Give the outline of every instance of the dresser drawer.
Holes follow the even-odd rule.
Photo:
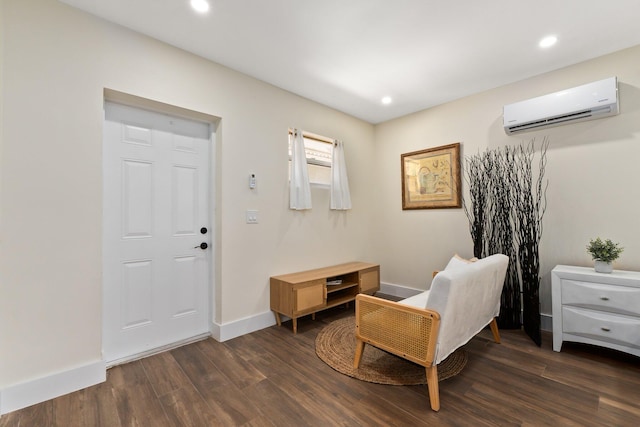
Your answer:
[[[565,306],[562,310],[562,333],[570,334],[607,342],[614,344],[640,349],[640,319],[638,318],[624,316],[578,308]]]
[[[562,282],[562,306],[568,305],[588,308],[633,316],[640,316],[640,288],[635,287],[619,286],[588,282],[570,280],[564,279]]]

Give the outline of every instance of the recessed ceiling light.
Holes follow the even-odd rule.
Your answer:
[[[539,47],[543,48],[547,48],[553,46],[557,41],[557,37],[554,35],[549,35],[551,36],[547,36],[540,40],[539,45]]]
[[[191,0],[190,3],[192,8],[196,11],[200,13],[204,13],[208,12],[210,7],[208,1],[206,0]]]
[[[390,96],[386,96],[381,99],[382,104],[387,105],[391,103],[392,102],[392,98]]]

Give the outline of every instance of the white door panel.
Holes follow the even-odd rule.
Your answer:
[[[153,207],[152,203],[153,163],[127,159],[123,159],[121,164],[122,170],[122,213],[123,217],[122,238],[129,238],[151,237],[153,228],[152,219],[152,213]]]
[[[173,212],[172,231],[174,236],[183,235],[196,235],[196,230],[200,228],[197,223],[198,219],[198,191],[197,187],[198,181],[198,172],[196,168],[188,166],[173,165],[172,174],[172,190],[174,195],[172,208]]]
[[[153,262],[149,260],[122,262],[122,277],[121,288],[123,305],[122,308],[122,314],[119,327],[123,329],[139,326],[151,323],[152,319],[152,309],[151,304],[153,300],[152,295],[153,288],[152,279],[152,267]]]
[[[209,161],[210,125],[106,102],[104,137],[104,318],[103,356],[107,363],[123,359],[207,332],[210,254],[212,238],[208,215],[209,197]],[[208,243],[208,250],[199,249],[202,242]],[[201,235],[202,226],[209,230]]]

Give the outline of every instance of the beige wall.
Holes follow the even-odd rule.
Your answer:
[[[101,358],[101,311],[102,145],[103,89],[108,88],[222,118],[218,134],[216,206],[219,234],[215,320],[220,325],[269,311],[268,277],[272,275],[356,259],[368,259],[366,239],[369,226],[369,184],[371,173],[373,126],[156,41],[102,21],[53,0],[3,0],[5,20],[1,31],[4,44],[2,95],[3,112],[1,181],[0,270],[0,388],[79,366]],[[287,135],[289,126],[344,140],[355,208],[347,213],[329,211],[328,189],[314,188],[312,212],[295,212],[288,210]],[[245,209],[259,209],[259,225],[245,225]],[[255,191],[248,190],[248,174],[256,173],[259,185]]]
[[[541,312],[551,314],[550,285],[550,272],[556,264],[593,265],[585,249],[589,239],[598,236],[620,242],[626,249],[614,268],[640,270],[640,228],[637,223],[640,212],[640,169],[637,164],[640,154],[640,46],[472,96],[376,126],[376,153],[378,200],[384,200],[375,211],[374,224],[379,224],[373,258],[382,264],[382,281],[424,289],[430,285],[430,272],[443,266],[453,252],[472,257],[473,250],[466,217],[462,209],[401,211],[400,154],[455,142],[462,143],[464,155],[471,155],[490,148],[527,142],[534,137],[538,143],[546,136],[550,142],[547,154],[548,206],[544,219],[541,247]],[[502,128],[502,105],[606,78],[618,76],[621,113],[617,116],[507,137]],[[464,195],[469,191],[464,183]]]
[[[269,311],[268,276],[357,258],[381,264],[383,282],[424,289],[429,286],[430,271],[441,268],[454,251],[470,257],[471,245],[466,217],[461,209],[401,211],[400,155],[405,152],[461,141],[464,155],[545,135],[551,139],[546,176],[550,181],[542,245],[542,312],[550,313],[549,272],[557,263],[591,265],[583,246],[596,234],[619,241],[627,248],[616,268],[640,270],[640,231],[636,225],[640,204],[637,160],[640,153],[640,47],[492,90],[376,126],[371,125],[122,28],[104,22],[52,0],[2,0],[1,104],[0,178],[0,389],[101,359],[102,104],[104,87],[219,117],[216,194],[218,237],[214,321],[222,325]],[[328,191],[314,187],[312,212],[288,211],[286,133],[290,126],[345,140],[354,209],[346,214],[328,211]],[[621,115],[510,138],[501,130],[502,105],[614,75],[620,79]],[[244,224],[245,209],[260,210],[260,225]],[[248,173],[256,173],[259,187],[251,192],[247,187]]]

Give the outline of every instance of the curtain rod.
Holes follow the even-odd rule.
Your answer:
[[[303,137],[321,142],[327,143],[334,144],[335,140],[330,138],[329,138],[309,132],[305,131],[302,131]],[[289,127],[289,135],[293,134],[293,129]]]

